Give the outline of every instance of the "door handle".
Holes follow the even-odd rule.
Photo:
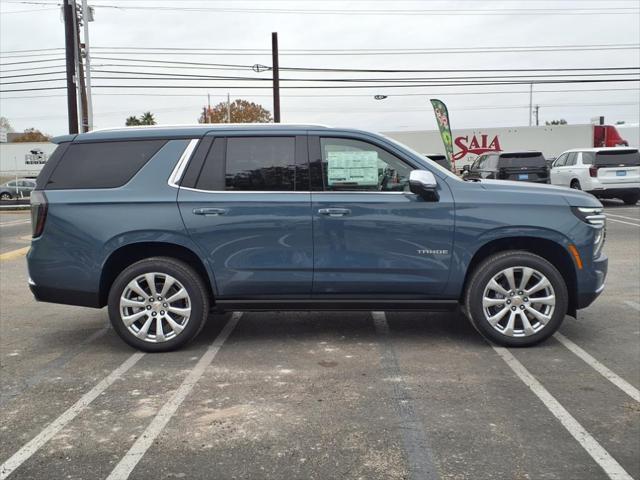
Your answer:
[[[226,209],[218,208],[197,208],[193,209],[193,214],[197,215],[212,216],[218,216],[223,215],[226,213]]]
[[[351,210],[344,208],[324,208],[318,210],[318,213],[322,215],[333,217],[339,217],[349,215],[351,212]]]

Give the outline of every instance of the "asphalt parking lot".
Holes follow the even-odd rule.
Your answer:
[[[598,301],[575,319],[567,317],[557,336],[537,348],[510,350],[495,348],[481,338],[461,315],[381,312],[337,313],[240,313],[213,316],[197,341],[184,350],[167,354],[142,354],[131,349],[109,328],[106,311],[37,303],[28,291],[24,252],[29,243],[30,227],[26,213],[0,213],[0,370],[2,389],[0,400],[0,479],[172,479],[334,479],[640,479],[640,206],[629,207],[614,201],[604,201],[609,220],[605,250],[610,259],[607,288]]]

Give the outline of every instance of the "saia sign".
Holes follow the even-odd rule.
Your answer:
[[[501,149],[497,134],[489,143],[489,136],[486,134],[482,134],[478,136],[474,134],[469,142],[469,136],[462,136],[456,137],[454,143],[460,149],[453,156],[453,160],[459,160],[469,154],[474,154],[478,155],[490,151],[500,151]]]

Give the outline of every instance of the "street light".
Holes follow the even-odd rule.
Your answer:
[[[374,99],[379,100],[383,100],[389,97],[386,95],[382,95],[378,94],[380,95],[376,95],[375,94]]]
[[[265,71],[271,70],[271,67],[259,64],[255,64],[251,67],[254,72],[259,73]]]

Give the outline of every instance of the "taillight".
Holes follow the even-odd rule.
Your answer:
[[[48,206],[46,196],[42,191],[35,190],[31,192],[30,202],[31,204],[31,213],[32,235],[33,238],[39,237],[42,233],[44,229],[47,213]]]
[[[591,167],[590,165],[589,172],[590,176],[595,178],[596,176],[597,178],[598,167],[592,165]]]

